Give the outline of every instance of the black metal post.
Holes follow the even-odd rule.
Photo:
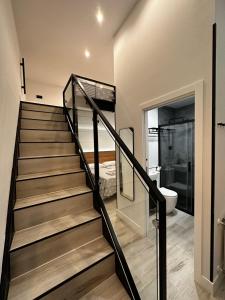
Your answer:
[[[72,82],[71,86],[72,90],[72,100],[73,116],[73,129],[76,134],[78,134],[77,121],[76,103],[75,99],[76,97],[76,83],[74,79],[73,78],[72,76]]]
[[[20,64],[22,67],[23,85],[20,87],[24,90],[24,94],[26,94],[26,88],[25,73],[25,62],[24,58],[22,58],[22,62]]]
[[[211,153],[212,151],[211,158],[211,226],[210,247],[210,281],[213,282],[214,276],[214,230],[215,214],[214,216],[215,210],[215,157],[216,129],[216,72],[217,44],[217,26],[215,22],[213,25],[213,30],[212,51],[212,134]]]
[[[72,101],[73,117],[73,128],[74,132],[78,137],[78,118],[76,104],[76,82],[73,76],[71,78],[72,83],[71,81],[72,95]],[[76,151],[77,154],[79,150],[80,149],[76,146],[78,145],[75,145]]]
[[[98,135],[98,116],[96,111],[93,111],[93,124],[94,142],[94,154],[95,172],[95,190],[97,196],[99,193],[99,152]]]
[[[159,210],[159,299],[162,300],[166,300],[167,298],[167,272],[166,263],[167,265],[166,258],[167,247],[166,240],[166,202],[159,202],[159,206],[158,204]]]

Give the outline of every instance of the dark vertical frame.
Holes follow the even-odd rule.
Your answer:
[[[215,196],[215,145],[216,123],[216,50],[217,28],[216,23],[213,24],[212,43],[212,143],[211,152],[212,150],[211,159],[211,226],[210,247],[210,281],[213,282],[214,276],[214,224],[215,218],[214,214]]]
[[[98,134],[98,116],[96,111],[93,111],[93,126],[94,144],[94,158],[95,176],[95,192],[98,196],[99,194],[99,151]]]
[[[21,89],[25,90],[24,91],[24,94],[26,94],[26,85],[25,70],[25,61],[23,57],[22,59],[22,63],[21,61],[20,65],[22,68],[22,84]]]
[[[76,83],[73,77],[72,76],[72,81],[71,85],[72,91],[72,99],[73,115],[73,127],[75,134],[79,135],[78,134],[78,119],[76,105]]]
[[[166,256],[167,252],[166,233],[166,201],[162,202],[159,202],[159,220],[158,218],[159,224],[159,259],[158,257],[159,263],[159,299],[162,300],[166,300],[167,298],[167,260]]]

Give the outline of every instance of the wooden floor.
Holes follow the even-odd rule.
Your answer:
[[[225,286],[216,297],[212,297],[199,287],[194,281],[194,266],[193,255],[194,245],[193,241],[194,233],[194,217],[191,216],[181,211],[177,210],[172,214],[167,216],[167,270],[168,300],[225,300]],[[118,238],[121,245],[142,299],[143,300],[147,299],[156,300],[156,246],[156,236],[155,229],[152,225],[152,220],[154,216],[149,218],[149,230],[148,237],[143,238],[138,235],[116,216],[116,199],[105,200],[105,203]]]

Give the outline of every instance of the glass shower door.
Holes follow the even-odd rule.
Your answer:
[[[177,208],[190,214],[194,214],[194,196],[193,198],[194,184],[194,137],[194,122],[192,121],[178,123],[160,126],[160,146],[159,153],[161,169],[160,183],[161,187],[165,187],[172,190],[177,192],[178,194]]]

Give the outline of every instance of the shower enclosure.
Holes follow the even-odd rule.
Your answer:
[[[194,216],[194,120],[175,122],[170,124],[160,125],[158,130],[159,140],[159,165],[161,166],[160,179],[160,186],[176,191],[178,194],[177,208]]]

